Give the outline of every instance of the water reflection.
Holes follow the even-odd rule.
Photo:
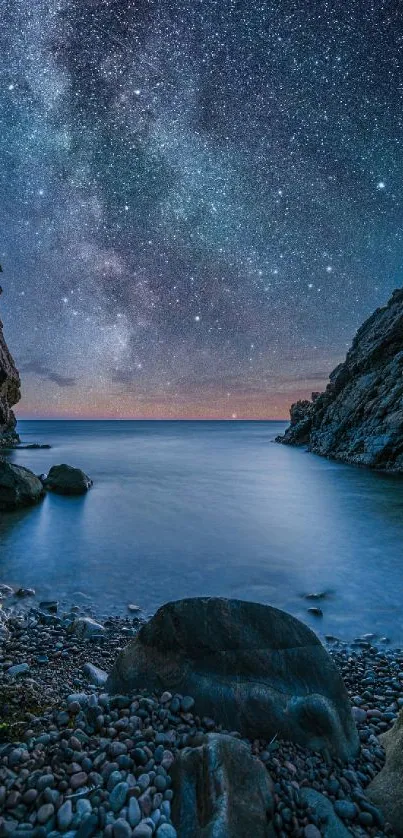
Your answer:
[[[318,623],[305,612],[309,604],[300,595],[311,590],[331,590],[335,594],[323,603],[322,631],[347,636],[368,631],[391,635],[395,642],[403,642],[403,618],[400,604],[402,584],[403,480],[395,476],[385,476],[323,460],[299,450],[274,445],[271,441],[281,428],[277,423],[108,422],[86,423],[20,423],[24,440],[52,443],[52,450],[11,452],[14,461],[31,467],[36,473],[47,471],[52,463],[65,462],[82,467],[95,479],[94,487],[85,498],[65,498],[50,494],[39,507],[0,517],[0,570],[3,581],[37,588],[40,595],[64,597],[71,602],[79,589],[92,597],[100,611],[124,611],[129,600],[139,603],[148,613],[168,599],[199,594],[239,596],[283,606],[318,628]]]

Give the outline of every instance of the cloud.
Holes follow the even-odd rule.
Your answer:
[[[42,378],[53,382],[62,388],[67,387],[74,387],[77,382],[75,378],[62,375],[50,369],[39,360],[34,360],[21,365],[20,366],[20,372],[24,373],[29,372]]]

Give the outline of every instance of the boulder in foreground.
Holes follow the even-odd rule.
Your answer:
[[[64,495],[76,495],[83,494],[93,485],[93,481],[81,470],[65,464],[52,466],[48,474],[44,479],[43,483],[46,489]]]
[[[386,759],[385,766],[376,776],[367,789],[367,795],[382,811],[397,836],[403,836],[403,711],[401,711],[393,727],[381,736],[380,740],[386,752]]]
[[[312,452],[342,461],[390,471],[403,472],[403,289],[395,291],[387,305],[376,310],[359,329],[344,362],[330,374],[330,382],[324,392],[312,394],[312,401],[300,401],[290,406],[291,422],[284,435],[277,438],[278,442],[293,445],[307,445]]]
[[[236,730],[247,737],[269,739],[276,735],[316,750],[326,750],[343,759],[353,757],[358,751],[358,736],[345,686],[333,662],[315,634],[297,619],[273,607],[234,599],[214,598],[193,598],[169,603],[163,606],[119,655],[109,676],[106,688],[110,693],[126,693],[143,688],[151,690],[176,692],[194,697],[198,715],[212,717],[227,730]]]
[[[248,745],[231,736],[218,734],[207,734],[205,743],[198,747],[183,749],[172,768],[172,776],[175,792],[173,808],[173,818],[179,838],[244,838],[249,835],[255,838],[268,838],[270,821],[273,808],[272,782],[261,761],[252,755]]]
[[[24,467],[15,465],[5,460],[0,458],[0,510],[12,510],[17,508],[31,505],[40,501],[44,495],[44,491],[43,486],[39,478],[32,472]]]

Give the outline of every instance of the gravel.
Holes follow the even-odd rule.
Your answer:
[[[193,697],[164,692],[160,697],[142,692],[136,695],[108,697],[103,691],[102,670],[108,670],[120,650],[143,622],[138,617],[101,619],[96,634],[85,638],[72,632],[73,620],[86,615],[81,605],[59,617],[53,601],[49,612],[34,608],[29,596],[25,611],[5,612],[3,624],[7,635],[0,655],[0,834],[39,838],[108,836],[115,838],[175,838],[176,832],[171,820],[172,785],[170,771],[178,750],[188,745],[198,746],[207,731],[222,729],[210,719],[197,717]],[[347,764],[275,738],[270,744],[259,739],[251,743],[252,752],[260,757],[273,779],[275,799],[274,828],[279,837],[316,838],[324,832],[324,812],[328,806],[353,836],[393,836],[381,813],[365,796],[365,788],[384,764],[384,753],[377,736],[390,728],[403,704],[403,651],[374,645],[368,635],[349,646],[333,639],[329,650],[344,679],[351,698],[361,744],[359,757]],[[325,797],[325,807],[313,805],[311,788]]]

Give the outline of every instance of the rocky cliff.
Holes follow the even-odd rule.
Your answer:
[[[3,335],[3,325],[0,319],[0,446],[12,442],[18,442],[19,438],[15,431],[16,421],[12,408],[20,400],[20,381],[19,374],[12,357],[9,351]]]
[[[403,289],[395,291],[386,306],[376,310],[359,329],[344,362],[331,373],[329,383],[324,393],[312,395],[312,401],[300,401],[290,407],[291,423],[284,435],[277,438],[278,442],[293,445],[306,444],[312,452],[346,462],[403,473]]]

